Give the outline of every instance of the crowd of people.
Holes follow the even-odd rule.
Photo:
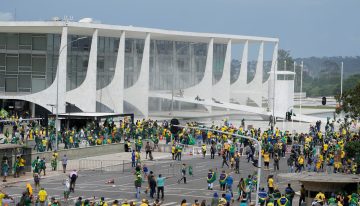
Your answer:
[[[208,190],[214,190],[214,182],[219,181],[219,192],[215,191],[210,204],[204,200],[200,204],[197,200],[193,205],[230,206],[237,200],[240,205],[248,205],[253,202],[251,194],[257,190],[257,173],[246,176],[242,176],[238,184],[234,184],[233,175],[240,175],[239,161],[244,154],[247,160],[257,167],[259,158],[258,153],[260,152],[262,157],[264,170],[271,170],[271,162],[275,172],[279,170],[292,173],[305,171],[334,173],[359,174],[358,160],[347,155],[345,145],[350,142],[359,141],[359,131],[351,130],[349,125],[355,123],[346,121],[336,130],[332,121],[325,124],[325,130],[321,130],[321,121],[310,127],[308,132],[292,134],[288,131],[282,131],[277,128],[269,128],[265,130],[251,128],[247,129],[242,125],[237,127],[226,120],[220,125],[213,124],[206,128],[195,122],[189,122],[185,128],[179,128],[172,133],[169,123],[165,121],[161,123],[153,120],[138,120],[133,124],[124,118],[118,125],[111,121],[106,121],[102,126],[93,121],[84,128],[73,128],[69,130],[63,130],[59,135],[59,141],[67,148],[79,147],[80,142],[85,141],[90,145],[98,145],[119,142],[124,138],[127,151],[132,152],[131,159],[134,172],[135,197],[140,198],[141,187],[144,182],[148,183],[146,191],[149,195],[149,199],[155,199],[152,205],[159,206],[164,198],[165,180],[168,178],[149,170],[144,163],[140,161],[140,152],[143,147],[143,139],[151,139],[154,143],[155,147],[162,138],[171,146],[172,160],[181,161],[183,146],[196,143],[201,149],[202,157],[206,159],[206,154],[210,152],[210,159],[215,159],[216,155],[220,156],[222,168],[226,166],[235,174],[222,170],[218,176],[216,171],[210,169],[207,175]],[[272,175],[268,175],[266,187],[260,184],[259,192],[259,204],[270,206],[291,206],[295,193],[290,184],[286,187],[284,191],[280,191]],[[353,206],[358,205],[358,194],[340,191],[336,194],[326,194],[319,192],[314,199],[314,204],[323,205],[348,205]],[[36,150],[41,146],[52,149],[48,142],[53,145],[55,140],[54,133],[50,133],[49,137],[45,136],[43,128],[36,125],[25,129],[19,139],[27,138],[38,141]],[[24,193],[25,202],[43,202],[46,192],[43,188],[38,191],[37,199],[33,198],[29,190]],[[187,174],[192,175],[192,167],[183,163],[180,171],[181,177],[177,182],[186,184]],[[68,199],[68,193],[74,190],[75,182],[70,174],[69,179],[65,184],[64,199]],[[41,175],[42,160],[38,159],[33,163],[34,181],[36,186],[36,174]],[[79,198],[74,205],[95,205],[95,201]],[[145,150],[150,160],[152,149],[146,141]],[[303,186],[300,191],[300,200],[299,205],[304,201],[305,191]],[[125,201],[121,204],[115,200],[111,205],[134,205],[134,203]],[[150,205],[149,200],[143,199],[140,205],[145,206]],[[287,168],[280,168],[280,162],[286,160]],[[50,205],[60,205],[59,201],[51,199]],[[102,198],[97,205],[108,205]],[[189,205],[185,199],[181,202],[181,206]],[[240,138],[234,134],[250,137],[250,139]],[[131,139],[134,143],[134,149],[129,143]],[[233,190],[233,185],[236,185],[237,195]],[[262,150],[258,150],[259,142]],[[15,131],[21,131],[18,126]],[[17,172],[20,176],[21,169]],[[57,156],[53,155],[57,160]]]

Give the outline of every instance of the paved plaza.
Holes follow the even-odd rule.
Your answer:
[[[213,191],[208,190],[206,181],[207,173],[210,168],[217,170],[217,178],[222,171],[221,164],[223,159],[217,155],[213,161],[208,155],[204,160],[200,155],[193,156],[186,154],[183,155],[183,161],[175,161],[171,160],[170,154],[162,153],[158,153],[153,155],[155,156],[156,161],[145,161],[145,164],[149,166],[150,170],[154,171],[155,175],[161,174],[169,178],[165,182],[165,197],[162,206],[168,206],[177,205],[184,199],[191,203],[196,199],[200,200],[206,200],[209,204],[215,191],[221,196],[222,191],[219,191],[219,185],[218,181],[215,182]],[[141,199],[135,199],[134,174],[134,169],[127,169],[123,170],[121,166],[100,170],[79,170],[79,177],[76,184],[75,192],[70,194],[70,199],[68,203],[72,204],[80,195],[85,199],[100,201],[100,197],[105,197],[107,202],[111,202],[116,199],[122,202],[125,200],[139,202],[143,198],[150,198],[144,191],[148,182],[144,179],[141,190]],[[41,180],[41,187],[45,188],[50,197],[55,197],[62,200],[64,188],[63,182],[67,177],[68,174],[59,173]],[[233,172],[225,166],[224,170],[232,175],[234,179],[234,183],[233,187],[235,198],[237,198],[237,190],[236,186],[242,176],[245,178],[250,174],[254,173],[256,169],[251,163],[247,163],[246,157],[242,156],[240,164],[240,175]],[[16,201],[20,199],[21,194],[24,190],[26,182],[22,182],[9,185],[4,189],[14,197]],[[187,175],[187,184],[177,182],[180,177],[180,168],[182,163],[193,166],[194,172],[194,176]],[[117,154],[88,158],[94,160],[100,160],[106,158],[124,156],[128,156],[130,153],[119,153]],[[275,174],[272,170],[263,172],[261,183],[262,187],[266,186],[266,178],[268,174]],[[279,167],[285,171],[287,167],[285,158],[281,158]],[[280,192],[284,190],[285,182],[277,182],[279,186]],[[115,180],[114,185],[105,183],[111,179]],[[255,192],[252,195],[252,201],[255,201]],[[294,188],[297,192],[298,187],[294,184]]]

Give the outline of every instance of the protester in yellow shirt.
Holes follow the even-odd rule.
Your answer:
[[[269,169],[270,156],[268,152],[269,151],[265,151],[264,156],[263,154],[264,160],[264,164],[266,168],[266,170],[270,170]]]
[[[269,175],[268,180],[268,190],[269,194],[272,194],[274,191],[274,182],[273,175]]]
[[[8,198],[13,199],[10,197],[4,192],[0,190],[0,206],[3,206],[3,200],[4,198]]]
[[[47,198],[47,193],[44,188],[40,188],[42,189],[38,192],[38,196],[40,203],[44,204],[46,202]]]

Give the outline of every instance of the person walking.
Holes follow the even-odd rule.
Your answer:
[[[292,189],[290,182],[287,187],[285,189],[285,197],[288,199],[289,203],[289,204],[287,205],[292,206],[292,202],[295,195],[295,191]]]
[[[6,159],[5,158],[2,162],[1,169],[3,177],[3,182],[7,182],[6,177],[7,179],[9,168],[8,160]]]
[[[238,195],[239,195],[237,199],[237,201],[241,201],[240,200],[243,194],[246,194],[246,184],[244,179],[242,178],[241,178],[237,186],[238,190]]]
[[[44,206],[48,205],[46,203],[48,195],[45,189],[44,188],[40,188],[42,189],[38,192],[38,198],[40,205],[40,206]]]
[[[223,159],[222,163],[222,167],[223,169],[224,165],[227,165],[228,169],[229,167],[227,160],[227,157],[225,151],[222,155],[222,159]]]
[[[63,155],[61,162],[62,160],[63,172],[64,173],[66,173],[66,168],[68,163],[68,159],[65,153],[64,156]]]
[[[135,178],[134,184],[135,186],[136,192],[135,196],[138,200],[140,197],[140,188],[141,190],[142,179],[141,174],[138,173]]]
[[[274,192],[274,182],[273,175],[269,175],[268,178],[267,182],[268,184],[268,193],[271,194]]]
[[[304,185],[301,185],[300,193],[299,206],[301,206],[304,201],[305,203],[306,191]]]
[[[44,174],[45,177],[46,175],[46,164],[45,157],[44,157],[40,160],[39,165],[39,170],[40,168],[39,174],[41,175],[42,170]]]
[[[263,170],[269,170],[270,155],[269,154],[266,150],[264,154],[263,153],[264,163],[265,169]]]
[[[210,150],[210,155],[211,153],[210,159],[214,159],[215,155],[216,149],[215,143],[212,143]]]
[[[274,171],[278,171],[279,169],[279,163],[280,159],[278,155],[279,154],[275,154],[274,161]]]
[[[182,166],[181,171],[181,173],[182,177],[178,180],[179,185],[181,181],[184,180],[184,184],[186,184],[186,165],[185,162]]]
[[[216,174],[211,168],[208,173],[207,180],[208,186],[208,190],[213,190],[213,183],[215,182],[216,178]]]
[[[145,147],[146,155],[146,160],[149,154],[150,161],[151,160],[153,160],[152,151],[152,149],[149,142],[147,142]]]
[[[135,150],[132,150],[131,157],[132,167],[136,167],[136,157]]]
[[[240,174],[240,168],[239,170],[240,162],[240,154],[238,151],[235,155],[235,172],[236,174]]]
[[[227,177],[225,183],[226,181],[226,186],[227,190],[229,190],[231,194],[232,197],[233,195],[233,188],[232,190],[233,181],[234,181],[232,176],[229,174]]]
[[[202,145],[202,151],[203,159],[205,159],[206,153],[207,147],[206,149],[206,145],[204,142]]]
[[[74,170],[69,174],[70,182],[70,192],[74,192],[76,181],[78,177],[78,174],[76,170]]]
[[[68,201],[68,200],[70,193],[70,183],[69,179],[66,179],[63,184],[64,186],[64,200],[67,201]]]
[[[148,180],[150,192],[150,198],[154,199],[154,195],[156,191],[156,181],[155,176],[154,176],[152,171],[150,171],[150,175],[148,176]]]
[[[168,177],[162,177],[161,173],[160,175],[159,173],[157,180],[156,179],[157,191],[157,199],[160,199],[160,192],[161,194],[161,200],[164,200],[164,189],[165,179],[168,179]]]
[[[225,171],[226,170],[223,170],[219,177],[220,190],[225,191],[226,181],[226,180],[228,176]]]

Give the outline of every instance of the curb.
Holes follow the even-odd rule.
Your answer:
[[[11,186],[9,185],[13,185],[19,183],[33,181],[33,178],[29,178],[25,179],[22,179],[17,181],[11,182],[7,182],[2,184],[1,187],[5,188]],[[60,176],[61,174],[65,174],[63,173],[58,173],[60,174],[55,174],[46,176],[42,176],[41,179],[45,179],[53,177]]]

